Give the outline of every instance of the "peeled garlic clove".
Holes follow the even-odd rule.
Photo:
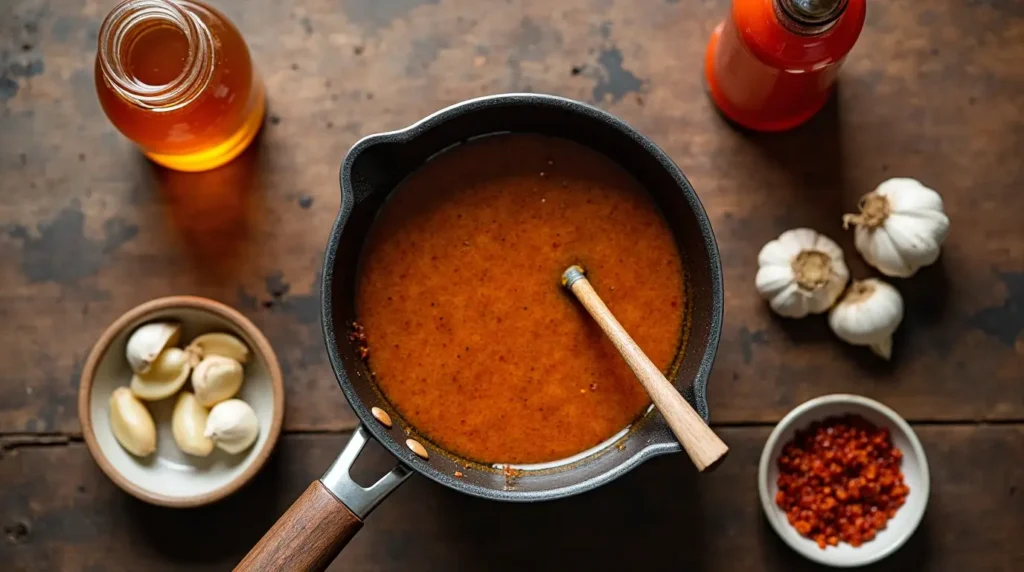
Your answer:
[[[163,350],[169,346],[175,345],[180,337],[180,325],[173,322],[155,322],[141,325],[132,333],[127,342],[126,349],[126,358],[134,373],[146,373]]]
[[[109,418],[112,431],[117,441],[132,455],[143,457],[153,453],[156,449],[156,431],[154,421],[148,410],[134,395],[131,390],[125,387],[118,387],[112,394],[109,401]]]
[[[172,416],[172,432],[175,442],[182,451],[191,455],[204,457],[210,454],[214,447],[213,441],[204,435],[208,422],[209,411],[199,403],[193,394],[188,392],[182,392],[179,396],[175,405]]]
[[[195,367],[192,373],[192,385],[197,399],[202,406],[210,407],[235,395],[239,390],[243,382],[243,369],[240,363],[233,359],[221,356],[208,356]]]
[[[848,214],[843,217],[844,228],[852,224],[855,228],[855,244],[858,251],[869,264],[888,276],[901,277],[910,277],[920,268],[934,263],[938,258],[949,228],[949,219],[945,213],[942,198],[938,193],[912,178],[892,178],[882,183],[875,190],[861,197],[858,214]]]
[[[182,388],[188,379],[191,368],[189,364],[188,355],[182,349],[172,347],[164,349],[152,364],[147,373],[133,375],[130,385],[132,392],[140,399],[152,401],[169,397]]]
[[[195,338],[186,349],[192,356],[196,363],[206,357],[211,356],[220,356],[230,358],[242,364],[247,363],[249,356],[249,350],[245,343],[235,336],[227,333],[207,333]]]
[[[759,268],[755,280],[757,290],[775,312],[784,317],[798,318],[827,311],[842,292],[850,275],[841,248],[828,237],[808,228],[800,228],[784,232],[776,239],[767,243],[758,254]]]
[[[255,441],[259,433],[259,424],[255,413],[251,406],[239,399],[231,399],[218,404],[211,409],[206,425],[205,436],[213,440],[219,448],[233,454],[239,453],[250,447]]]
[[[885,359],[890,359],[892,350],[892,335],[902,321],[904,310],[903,300],[898,290],[892,286],[878,279],[866,279],[852,283],[847,292],[831,311],[829,317],[830,327],[839,338],[853,345],[869,347],[873,352]]]

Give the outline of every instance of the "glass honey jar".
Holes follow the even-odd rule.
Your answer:
[[[192,0],[124,0],[111,11],[100,28],[95,69],[95,84],[102,108],[117,129],[136,144],[153,161],[169,168],[182,171],[201,171],[215,168],[233,159],[249,145],[261,127],[265,110],[265,94],[262,82],[254,69],[248,48],[236,27],[223,15],[208,5]]]

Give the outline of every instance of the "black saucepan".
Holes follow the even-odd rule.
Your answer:
[[[471,100],[446,108],[403,130],[369,136],[357,142],[345,157],[340,171],[341,207],[327,246],[322,282],[322,324],[331,365],[343,392],[362,424],[325,475],[313,483],[238,566],[246,570],[316,570],[325,568],[360,527],[364,518],[390,492],[415,471],[443,485],[474,496],[507,501],[535,501],[559,498],[589,490],[615,479],[655,455],[678,452],[681,447],[657,411],[651,411],[616,442],[560,466],[525,472],[511,484],[501,470],[468,463],[429,445],[429,460],[419,458],[406,447],[407,425],[378,392],[349,332],[355,318],[354,303],[358,261],[367,233],[386,197],[404,178],[440,152],[475,138],[507,132],[537,133],[569,139],[600,152],[620,164],[649,190],[672,228],[687,272],[688,328],[671,381],[707,421],[706,385],[719,340],[723,311],[723,284],[716,243],[706,213],[683,173],[660,148],[616,117],[583,103],[552,96],[529,94],[507,94]],[[370,437],[380,442],[398,461],[398,465],[371,487],[365,489],[349,479],[349,469]],[[373,418],[371,407],[389,411],[394,426],[388,428]]]

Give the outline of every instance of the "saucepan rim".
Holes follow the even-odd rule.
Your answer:
[[[682,192],[698,224],[708,257],[709,269],[711,316],[707,328],[708,342],[692,380],[695,401],[700,405],[698,409],[707,420],[706,387],[717,350],[723,321],[724,291],[720,259],[716,241],[706,212],[686,177],[669,156],[649,139],[614,115],[587,104],[558,96],[524,93],[510,93],[470,99],[442,109],[403,129],[366,136],[355,143],[345,156],[340,171],[341,204],[329,238],[323,264],[321,284],[321,324],[331,367],[346,398],[364,427],[378,442],[401,462],[434,481],[464,493],[488,499],[525,502],[556,499],[587,491],[617,478],[654,456],[681,451],[681,447],[673,438],[662,441],[653,441],[609,469],[587,480],[573,482],[563,487],[539,491],[494,489],[451,477],[424,462],[394,440],[374,419],[369,409],[358,396],[343,362],[338,346],[333,315],[333,271],[341,235],[355,204],[351,180],[353,161],[367,148],[384,143],[405,143],[455,117],[487,107],[520,106],[544,106],[569,111],[603,123],[639,144],[658,161]]]

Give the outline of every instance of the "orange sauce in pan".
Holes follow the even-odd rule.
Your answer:
[[[609,341],[579,303],[559,283],[561,273],[572,263],[582,263],[599,294],[648,356],[666,372],[672,365],[682,336],[685,300],[683,269],[671,230],[646,191],[623,169],[603,155],[567,140],[536,135],[497,135],[462,145],[437,156],[400,184],[381,211],[363,250],[355,307],[369,347],[368,362],[382,393],[416,430],[454,454],[483,463],[536,463],[562,459],[601,443],[642,415],[649,403],[647,395]]]

